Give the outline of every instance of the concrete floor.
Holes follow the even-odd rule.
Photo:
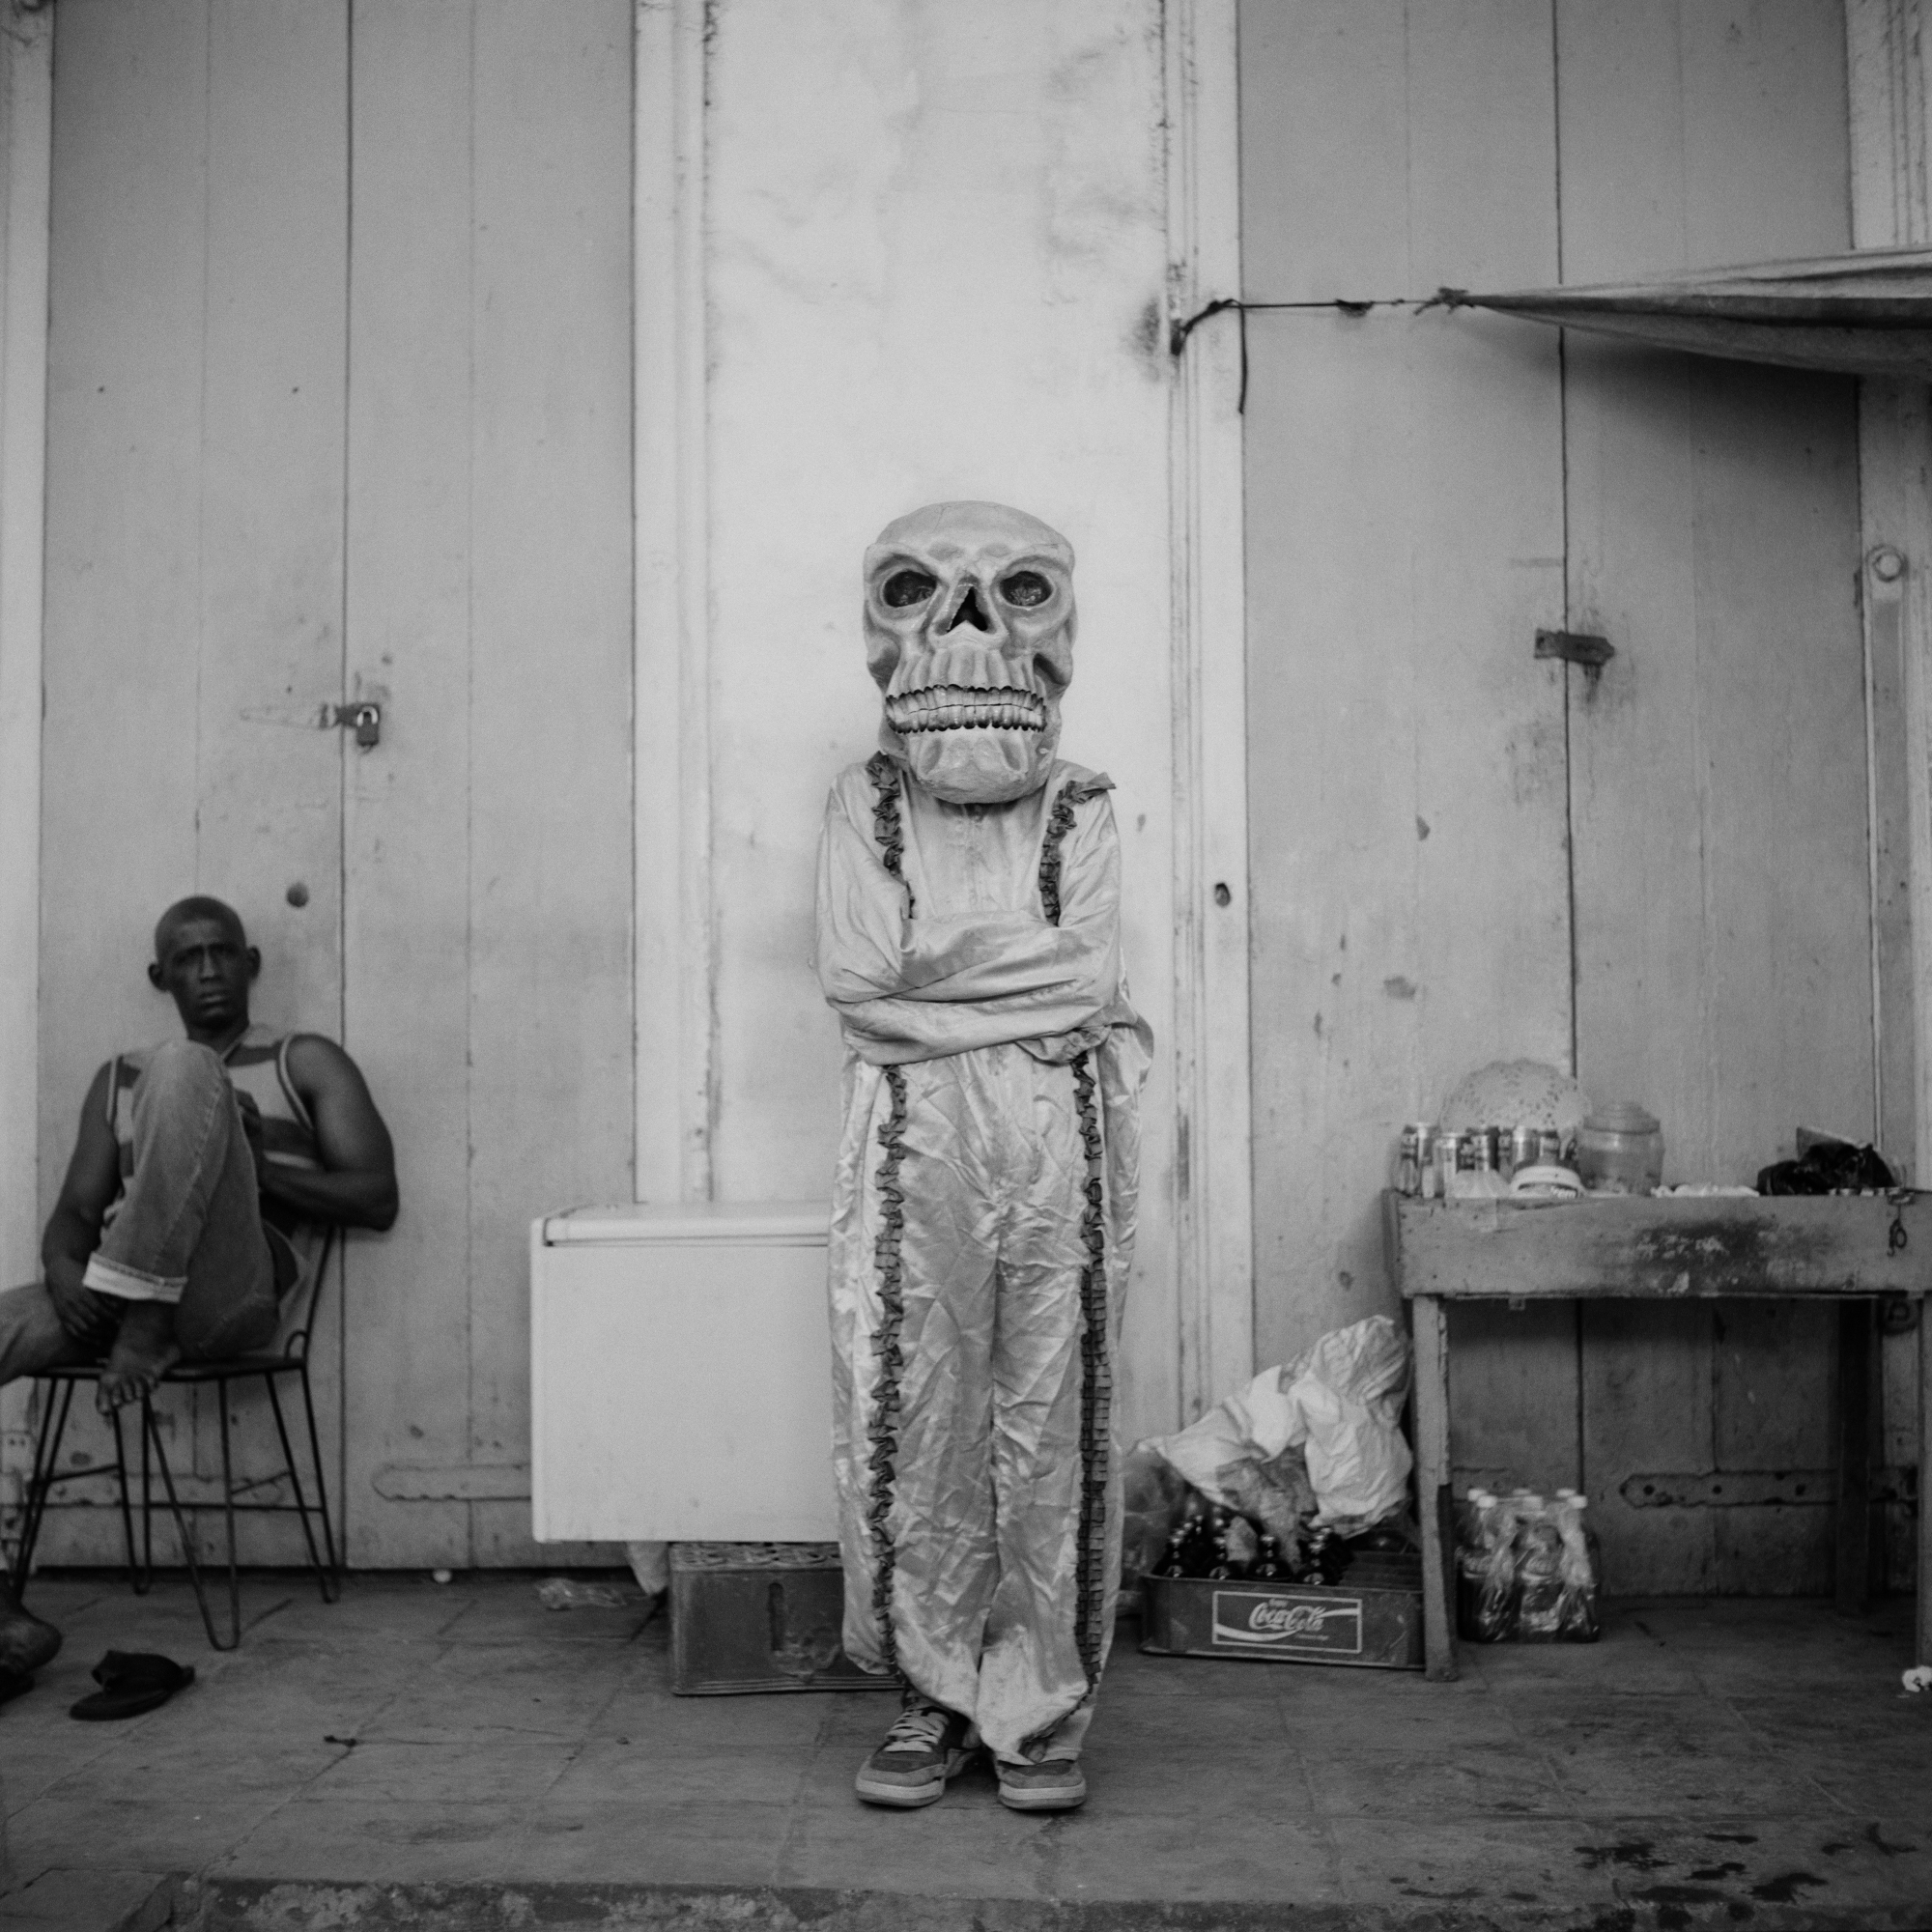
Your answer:
[[[1010,1815],[979,1771],[924,1813],[876,1813],[853,1801],[851,1774],[894,1712],[890,1697],[858,1693],[690,1699],[668,1694],[666,1625],[643,1608],[546,1612],[527,1576],[352,1577],[343,1603],[325,1607],[298,1577],[252,1577],[242,1648],[212,1654],[179,1579],[137,1601],[114,1577],[39,1579],[30,1601],[67,1631],[67,1647],[33,1693],[0,1711],[0,1762],[16,1879],[0,1919],[19,1926],[150,1927],[167,1922],[260,1928],[722,1925],[905,1932],[905,1928],[1362,1927],[1900,1927],[1932,1924],[1932,1695],[1905,1695],[1910,1604],[1849,1622],[1809,1601],[1618,1605],[1600,1646],[1469,1650],[1462,1682],[1435,1687],[1410,1674],[1144,1658],[1124,1623],[1091,1740],[1089,1807],[1058,1820]],[[159,1712],[120,1725],[76,1724],[65,1713],[108,1646],[161,1650],[196,1666],[200,1682]]]

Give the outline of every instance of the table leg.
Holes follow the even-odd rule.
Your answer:
[[[1870,1362],[1872,1347],[1872,1302],[1861,1297],[1842,1300],[1838,1306],[1838,1435],[1835,1553],[1835,1606],[1840,1614],[1861,1615],[1869,1607],[1871,1558],[1870,1456]]]
[[[1918,1409],[1917,1662],[1932,1666],[1932,1296],[1921,1296],[1918,1305]]]
[[[1447,1681],[1458,1677],[1455,1644],[1454,1597],[1455,1561],[1448,1409],[1448,1350],[1445,1313],[1440,1297],[1424,1295],[1410,1299],[1413,1343],[1418,1511],[1422,1548],[1425,1673],[1431,1680]]]

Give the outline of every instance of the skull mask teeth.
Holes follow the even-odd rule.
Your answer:
[[[890,524],[866,555],[866,628],[868,667],[885,696],[882,744],[938,796],[954,803],[996,803],[1027,795],[1046,782],[1058,746],[1060,697],[1070,682],[1075,623],[1071,547],[1055,530],[1026,514],[988,502],[930,505]]]

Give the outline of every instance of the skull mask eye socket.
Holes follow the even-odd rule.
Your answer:
[[[1053,585],[1038,572],[1021,570],[1005,579],[999,586],[1002,597],[1009,603],[1020,608],[1033,608],[1043,604],[1053,596]]]
[[[897,609],[909,608],[929,598],[937,588],[937,580],[928,573],[916,570],[902,570],[895,573],[885,581],[881,593],[883,601],[889,608]]]

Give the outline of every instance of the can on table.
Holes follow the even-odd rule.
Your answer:
[[[1406,1124],[1402,1130],[1398,1155],[1395,1184],[1396,1192],[1402,1196],[1411,1198],[1421,1194],[1421,1130],[1413,1124]]]
[[[1435,1139],[1436,1162],[1439,1195],[1446,1200],[1455,1195],[1455,1175],[1464,1165],[1470,1137],[1464,1131],[1444,1127],[1437,1129]]]
[[[1500,1172],[1501,1152],[1506,1137],[1503,1129],[1492,1125],[1477,1130],[1479,1155],[1475,1165],[1482,1171]]]
[[[1436,1199],[1441,1192],[1436,1142],[1438,1129],[1432,1123],[1417,1123],[1416,1129],[1419,1137],[1419,1190],[1422,1199]]]
[[[1511,1138],[1511,1171],[1537,1165],[1540,1144],[1540,1131],[1536,1126],[1520,1124],[1514,1128]]]
[[[1559,1129],[1546,1128],[1538,1131],[1537,1162],[1542,1165],[1558,1166],[1563,1164],[1563,1138]]]

